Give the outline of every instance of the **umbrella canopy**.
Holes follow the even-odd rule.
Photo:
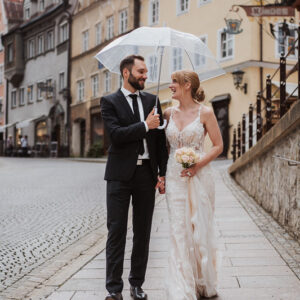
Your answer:
[[[131,54],[137,54],[144,57],[149,71],[148,76],[148,81],[153,82],[157,82],[160,74],[160,82],[170,82],[172,73],[177,70],[193,70],[198,73],[200,80],[206,80],[226,73],[220,66],[205,43],[202,42],[200,38],[192,34],[182,32],[166,27],[140,27],[125,35],[118,38],[102,49],[95,57],[111,72],[120,74],[119,65],[122,59]]]

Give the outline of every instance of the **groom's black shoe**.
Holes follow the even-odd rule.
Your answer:
[[[106,296],[105,300],[123,300],[122,294],[120,293],[109,293],[107,297]]]
[[[131,285],[130,289],[130,293],[131,297],[135,300],[147,300],[148,298],[147,299],[147,294],[145,293],[141,287],[132,287]]]

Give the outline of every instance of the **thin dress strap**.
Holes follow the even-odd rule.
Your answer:
[[[170,116],[170,120],[173,120],[173,117],[174,107],[173,105],[170,109],[171,111]]]
[[[199,103],[200,108],[199,106],[199,113],[198,111],[199,115],[199,119],[200,123],[202,123],[201,120],[201,113],[202,107],[202,103]]]

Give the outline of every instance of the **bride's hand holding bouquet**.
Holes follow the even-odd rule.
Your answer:
[[[195,175],[199,168],[198,164],[200,160],[200,155],[195,152],[192,148],[184,147],[180,148],[175,151],[175,157],[176,161],[182,165],[183,169],[181,173],[181,177],[192,177]]]

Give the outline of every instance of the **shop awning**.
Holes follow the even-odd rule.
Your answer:
[[[4,132],[6,128],[10,127],[16,124],[16,122],[12,123],[11,123],[4,125],[0,126],[0,132]]]
[[[45,116],[43,115],[42,115],[32,118],[27,119],[19,122],[17,123],[16,128],[19,128],[17,129],[27,127],[30,125],[31,121],[32,122]]]

